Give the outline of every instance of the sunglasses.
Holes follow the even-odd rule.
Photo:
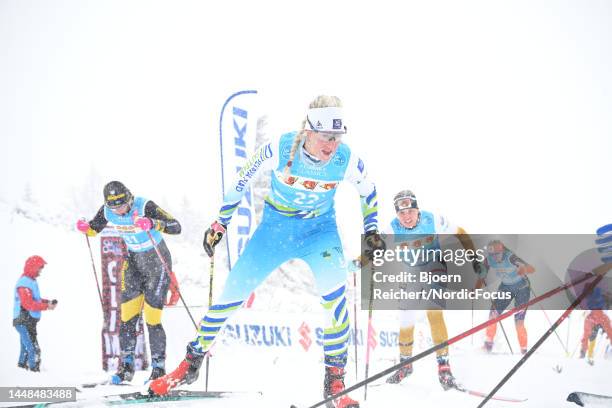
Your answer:
[[[411,209],[415,209],[417,208],[416,203],[416,201],[409,198],[404,198],[395,202],[395,206],[396,212],[399,212],[405,210]]]
[[[318,139],[323,142],[337,142],[341,141],[342,137],[342,133],[329,132],[317,131],[313,131],[317,136]]]
[[[129,208],[130,204],[128,203],[124,203],[116,206],[110,207],[109,207],[111,211],[115,212],[116,213],[120,212],[124,212]]]
[[[502,243],[496,242],[498,243],[494,243],[487,245],[487,252],[488,252],[492,254],[498,254],[503,253],[504,249],[504,247]]]

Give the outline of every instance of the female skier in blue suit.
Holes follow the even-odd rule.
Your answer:
[[[343,112],[339,98],[332,96],[319,96],[311,103],[300,131],[284,134],[279,139],[260,147],[241,170],[223,201],[218,218],[205,233],[204,246],[209,256],[213,256],[215,247],[222,238],[234,212],[252,180],[266,170],[271,170],[271,191],[265,199],[263,219],[229,274],[223,292],[201,321],[196,338],[188,344],[186,357],[175,371],[152,382],[150,388],[153,393],[163,395],[178,384],[195,382],[203,359],[230,315],[238,309],[249,295],[272,271],[285,262],[298,257],[308,264],[313,273],[326,317],[324,329],[324,353],[325,371],[324,394],[326,398],[344,390],[344,369],[347,359],[347,343],[350,327],[345,291],[347,269],[335,219],[334,198],[338,184],[346,180],[355,186],[360,195],[366,241],[371,246],[382,245],[377,234],[377,222],[378,206],[375,186],[366,176],[364,164],[342,140],[346,133]],[[359,403],[346,394],[334,400],[333,406],[339,408],[359,407]]]

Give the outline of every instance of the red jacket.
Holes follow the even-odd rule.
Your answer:
[[[50,302],[46,299],[42,299],[39,301],[35,301],[32,296],[32,292],[29,288],[23,287],[18,287],[17,290],[20,301],[22,307],[28,311],[36,311],[47,310]],[[27,259],[24,267],[24,271],[22,275],[30,278],[34,280],[40,275],[40,269],[47,263],[40,257],[35,255]]]
[[[35,301],[32,297],[32,293],[30,289],[25,287],[19,287],[17,289],[20,300],[21,306],[28,311],[36,311],[47,310],[50,302],[46,299],[41,299],[41,301]]]

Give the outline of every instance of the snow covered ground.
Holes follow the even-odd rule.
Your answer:
[[[101,370],[100,345],[101,312],[84,237],[59,223],[55,225],[16,213],[12,207],[0,202],[0,224],[4,229],[2,246],[7,251],[1,258],[3,275],[0,281],[0,291],[5,294],[5,306],[0,309],[0,321],[4,322],[3,349],[0,355],[0,386],[69,386],[106,379],[109,375]],[[216,344],[211,362],[210,390],[262,391],[260,398],[249,394],[228,399],[182,403],[181,406],[239,407],[287,407],[292,404],[305,408],[321,400],[323,371],[321,347],[315,342],[318,313],[316,297],[283,281],[283,273],[277,272],[259,291],[253,309],[240,311],[231,323],[235,327]],[[490,401],[488,407],[561,407],[574,405],[564,401],[568,393],[578,390],[611,395],[612,360],[603,359],[605,341],[599,341],[595,366],[590,366],[577,358],[576,346],[582,331],[582,311],[577,311],[558,329],[564,343],[569,334],[569,348],[574,358],[567,358],[558,339],[553,335],[498,393],[503,396],[528,399],[521,403]],[[21,272],[24,259],[34,253],[42,255],[49,262],[39,280],[43,296],[60,300],[56,311],[44,312],[39,327],[39,341],[42,351],[42,372],[32,373],[17,368],[18,336],[11,324],[13,286]],[[444,392],[437,382],[435,358],[431,355],[415,364],[415,373],[400,386],[385,385],[370,387],[364,407],[412,406],[419,407],[475,407],[481,402],[480,398],[453,391]],[[450,353],[453,372],[466,387],[485,392],[489,392],[520,357],[510,354],[499,330],[495,355],[484,355],[479,350],[482,340],[482,333],[453,345]],[[168,243],[175,259],[175,270],[182,284],[182,290],[196,318],[203,314],[207,296],[207,261],[200,253],[199,243],[191,245],[168,238]],[[193,326],[182,306],[165,310],[163,322],[168,335],[168,365],[173,368],[183,356],[185,344],[193,335]],[[397,350],[393,342],[380,337],[371,358],[370,374],[374,374],[394,364]],[[143,390],[147,372],[138,372],[131,387],[102,386],[79,393],[78,399],[87,399],[97,395]],[[526,315],[531,344],[550,327],[541,311],[535,307]],[[450,337],[472,326],[471,312],[447,312],[446,317]],[[374,323],[389,339],[398,324],[394,312],[374,312]],[[417,325],[416,350],[423,350],[431,345],[427,324],[421,321]],[[300,326],[305,322],[309,324],[312,343],[307,351],[296,339],[301,339]],[[267,334],[250,332],[250,341],[245,341],[245,330],[250,324],[270,328]],[[365,351],[361,332],[359,351],[359,380],[363,379]],[[352,344],[347,379],[348,385],[355,384],[355,370]],[[512,321],[506,320],[504,324],[515,352],[518,348]],[[366,328],[367,312],[359,312],[360,329]],[[475,323],[486,320],[486,311],[476,311]],[[204,389],[203,377],[188,389]],[[353,393],[353,397],[363,400],[363,388]],[[553,320],[560,315],[560,311],[548,311],[549,317]],[[280,305],[291,305],[288,311],[280,309]],[[179,403],[158,403],[160,407]],[[288,345],[288,332],[294,340]],[[98,250],[93,246],[97,262]],[[79,406],[92,404],[80,401]],[[279,330],[272,336],[273,327]]]

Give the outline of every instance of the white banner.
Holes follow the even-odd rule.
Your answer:
[[[255,147],[257,119],[255,109],[257,90],[244,90],[231,95],[225,102],[221,111],[220,124],[220,138],[223,194],[226,194],[228,186],[253,152]],[[255,228],[255,212],[252,191],[250,187],[246,192],[240,204],[234,213],[226,235],[228,252],[228,268],[232,267],[244,249]]]

